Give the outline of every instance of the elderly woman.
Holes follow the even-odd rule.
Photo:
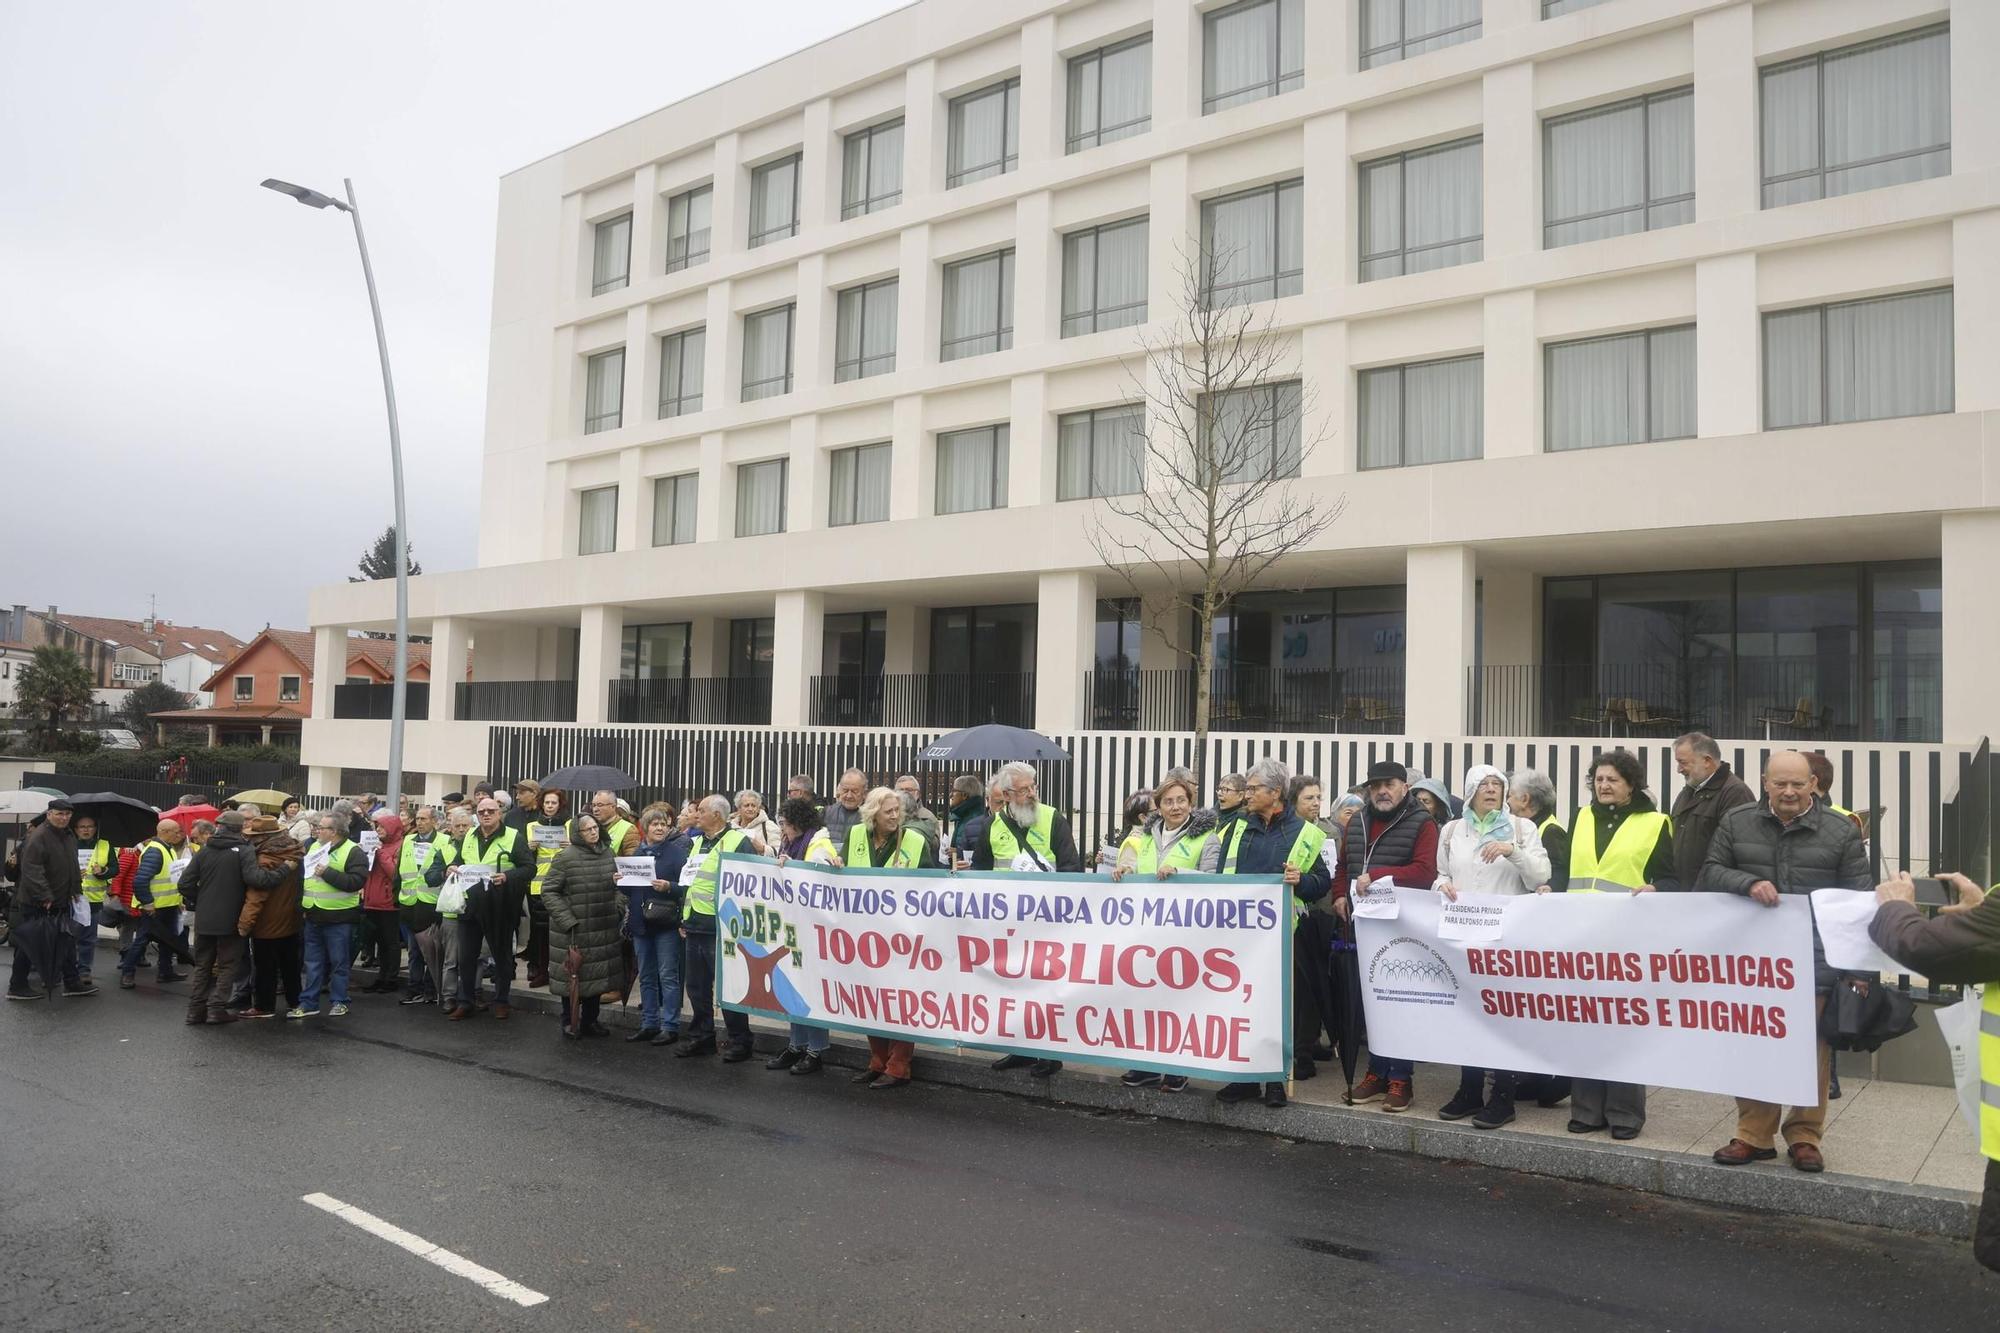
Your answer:
[[[802,860],[816,864],[835,865],[838,859],[832,842],[824,828],[819,808],[807,797],[790,797],[779,808],[780,843],[774,849],[776,862],[782,867],[788,860]],[[786,1071],[800,1076],[820,1073],[831,1036],[824,1025],[791,1022],[787,1048],[766,1062],[765,1068],[773,1072]]]
[[[621,931],[625,902],[617,887],[615,858],[593,815],[581,814],[572,823],[572,844],[558,853],[545,877],[542,897],[549,916],[551,958],[563,960],[551,970],[550,990],[563,998],[562,1035],[569,1038],[610,1035],[598,1019],[603,992],[623,987]]]
[[[848,834],[844,858],[833,863],[849,867],[894,870],[922,869],[926,865],[924,837],[916,829],[904,827],[905,804],[900,794],[891,788],[877,787],[868,793]],[[876,1091],[897,1088],[910,1084],[914,1041],[883,1038],[869,1035],[870,1066],[852,1081]]]
[[[1519,769],[1512,774],[1509,781],[1508,805],[1512,813],[1533,823],[1550,861],[1548,886],[1555,892],[1566,892],[1569,876],[1569,837],[1558,816],[1556,792],[1552,782],[1545,774],[1533,769]]]
[[[527,962],[527,983],[532,989],[548,985],[550,948],[548,918],[542,895],[548,869],[569,840],[567,792],[553,788],[536,793],[533,812],[524,829],[536,859],[535,875],[530,885],[528,901],[529,930],[526,945],[520,956]]]
[[[1193,779],[1182,770],[1173,770],[1150,793],[1154,813],[1122,841],[1112,873],[1113,881],[1122,881],[1128,874],[1163,880],[1183,871],[1211,874],[1218,872],[1223,848],[1214,833],[1215,817],[1212,812],[1196,809],[1197,793]],[[1135,1069],[1127,1072],[1121,1080],[1126,1087],[1158,1087],[1169,1093],[1186,1089],[1188,1077]]]
[[[1116,831],[1106,835],[1092,870],[1102,867],[1116,870],[1123,846],[1142,830],[1153,817],[1155,812],[1154,792],[1141,790],[1130,793],[1124,804],[1121,822]]]
[[[642,838],[635,855],[651,857],[655,865],[652,885],[627,888],[626,933],[633,943],[642,1002],[641,1027],[624,1040],[666,1046],[679,1041],[679,1018],[683,1000],[682,967],[684,944],[679,931],[683,901],[678,879],[688,856],[689,842],[676,833],[672,805],[663,803],[647,807],[639,819]]]
[[[1442,783],[1435,779],[1412,774],[1409,783],[1413,795],[1417,801],[1432,817],[1440,827],[1451,821],[1453,816],[1449,793]]]
[[[1448,822],[1439,836],[1436,889],[1447,899],[1455,902],[1460,892],[1507,896],[1548,892],[1549,862],[1532,822],[1506,809],[1507,782],[1498,769],[1482,764],[1471,767],[1465,775],[1463,816]],[[1491,1099],[1486,1096],[1487,1067],[1464,1066],[1458,1091],[1438,1113],[1441,1119],[1453,1121],[1471,1116],[1477,1128],[1494,1129],[1512,1121],[1519,1074],[1493,1068]]]

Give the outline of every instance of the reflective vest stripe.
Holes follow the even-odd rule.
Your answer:
[[[741,829],[727,828],[710,844],[702,845],[703,835],[699,835],[690,855],[701,858],[696,874],[689,886],[687,897],[687,910],[690,914],[714,916],[717,908],[717,885],[720,855],[726,851],[733,851],[748,841],[748,835]]]
[[[180,907],[183,900],[177,884],[169,879],[168,872],[176,858],[173,851],[162,842],[155,840],[141,845],[139,849],[141,860],[148,849],[157,851],[161,858],[159,871],[148,884],[153,907],[158,908]]]
[[[1215,835],[1213,830],[1207,830],[1198,835],[1185,834],[1168,848],[1164,863],[1177,870],[1197,870],[1203,853]],[[1132,874],[1156,874],[1160,863],[1155,839],[1141,828],[1126,839],[1120,850],[1120,861],[1126,849],[1134,851],[1135,862]]]
[[[809,840],[804,855],[804,860],[821,864],[831,864],[833,858],[837,853],[831,837],[823,826],[814,831]]]
[[[920,831],[913,829],[902,829],[899,834],[897,846],[890,856],[885,868],[910,868],[923,866],[925,861],[925,840]],[[849,830],[845,864],[851,868],[875,868],[872,859],[873,847],[865,829],[858,823]]]
[[[1056,868],[1053,847],[1053,829],[1056,812],[1054,807],[1038,803],[1035,821],[1024,833],[1028,847],[1051,871]],[[996,871],[1012,871],[1014,861],[1022,849],[1012,829],[999,812],[989,820],[987,837]]]
[[[416,848],[424,843],[420,840],[404,839],[399,854],[399,884],[398,901],[400,906],[413,906],[421,903],[434,906],[440,893],[425,881],[424,876],[432,861],[442,855],[435,842],[429,845],[420,865],[416,855]]]
[[[303,881],[302,906],[305,911],[343,911],[359,908],[361,904],[361,893],[340,890],[321,878],[314,876]],[[348,854],[354,845],[343,840],[329,848],[325,865],[336,865],[343,873],[346,869]]]
[[[544,880],[553,861],[561,849],[560,847],[533,847],[536,859],[534,876],[531,881],[529,890],[530,896],[540,896],[543,891]],[[566,835],[565,842],[573,837],[573,821],[565,821],[563,826]],[[538,819],[531,827],[546,826]]]
[[[1980,1142],[1982,1154],[2000,1163],[2000,981],[1985,986],[1982,1008],[1979,1048],[1982,1095],[1980,1111]]]
[[[113,854],[110,842],[100,838],[93,844],[91,856],[82,876],[82,886],[86,899],[92,903],[103,903],[109,883],[109,874],[112,867]]]
[[[1624,817],[1601,858],[1597,850],[1596,817],[1593,807],[1584,807],[1577,812],[1572,839],[1569,893],[1585,893],[1627,891],[1645,884],[1646,866],[1663,833],[1671,826],[1667,817],[1657,812],[1636,812]]]

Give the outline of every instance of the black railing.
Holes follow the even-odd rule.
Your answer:
[[[1219,668],[1210,672],[1210,730],[1214,732],[1300,731],[1357,734],[1398,734],[1404,725],[1404,674],[1399,667],[1372,667],[1340,669],[1277,669]],[[1084,726],[1094,730],[1190,730],[1194,726],[1197,673],[1192,669],[1128,669],[1086,673]]]
[[[617,723],[769,725],[772,688],[770,677],[681,678],[622,679],[610,681],[610,719]]]
[[[1836,657],[1716,658],[1698,661],[1633,665],[1492,666],[1471,668],[1468,678],[1468,725],[1474,735],[1605,736],[1668,737],[1693,729],[1729,737],[1792,741],[1850,741],[1937,742],[1941,736],[1941,659],[1928,656],[1877,657],[1864,677],[1859,664]]]
[[[576,682],[564,680],[552,681],[529,680],[525,681],[481,681],[461,682],[455,687],[455,720],[573,722],[576,717]]]
[[[883,726],[885,703],[885,677],[881,675],[840,674],[814,677],[811,682],[810,715],[811,724],[822,726]]]
[[[814,677],[809,691],[812,725],[926,727],[953,729],[990,722],[1026,727],[1034,726],[1035,673],[974,672],[970,673],[905,673],[865,676],[850,674]]]
[[[394,684],[356,683],[342,683],[334,687],[333,716],[338,719],[389,720],[393,710]],[[429,712],[429,683],[412,681],[405,685],[405,716],[407,720],[427,720]]]

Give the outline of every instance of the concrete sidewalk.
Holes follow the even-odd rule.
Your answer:
[[[1072,1063],[1048,1080],[1030,1078],[1024,1070],[995,1073],[989,1052],[919,1044],[915,1073],[922,1080],[1114,1112],[1221,1125],[1306,1141],[1405,1153],[1614,1185],[1710,1204],[1961,1237],[1972,1235],[1985,1168],[1972,1134],[1960,1120],[1953,1089],[1842,1076],[1844,1097],[1830,1103],[1823,1147],[1829,1170],[1815,1177],[1794,1170],[1781,1152],[1777,1161],[1741,1167],[1717,1166],[1709,1155],[1732,1138],[1736,1117],[1733,1098],[1678,1089],[1652,1088],[1644,1133],[1630,1143],[1567,1132],[1568,1105],[1546,1110],[1527,1103],[1513,1124],[1492,1132],[1438,1120],[1435,1113],[1458,1085],[1457,1067],[1419,1065],[1414,1106],[1403,1114],[1341,1105],[1344,1082],[1337,1062],[1321,1063],[1319,1077],[1295,1084],[1292,1102],[1282,1109],[1216,1102],[1213,1084],[1196,1083],[1180,1094],[1124,1088],[1116,1071]],[[828,1063],[857,1069],[867,1063],[865,1042],[836,1028]],[[517,1010],[554,1014],[560,1003],[545,990],[529,990],[517,980],[511,998]],[[774,1052],[784,1045],[783,1025],[755,1018],[759,1052]],[[605,1007],[606,1026],[627,1031],[639,1025],[636,988],[630,1008]]]

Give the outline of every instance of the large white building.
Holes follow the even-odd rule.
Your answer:
[[[1284,340],[1270,453],[1298,495],[1345,512],[1216,626],[1223,728],[1437,737],[1662,734],[1697,725],[1734,738],[1964,744],[2000,729],[1991,683],[2000,637],[2000,5],[1984,0],[925,0],[513,172],[501,182],[478,568],[412,580],[413,629],[434,635],[437,681],[474,680],[411,730],[407,762],[436,792],[486,768],[487,721],[955,725],[996,716],[1058,731],[1185,726],[1187,624],[1100,562],[1088,534],[1105,495],[1163,483],[1137,464],[1142,349],[1176,314],[1181,256],[1198,243],[1230,257],[1219,295],[1256,303]],[[303,740],[317,792],[383,762],[384,723],[335,715],[335,690],[318,690]],[[317,589],[318,676],[333,680],[342,634],[392,622],[387,582]]]

